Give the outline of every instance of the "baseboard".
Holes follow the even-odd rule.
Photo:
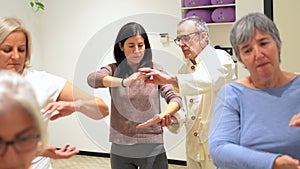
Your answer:
[[[80,155],[95,156],[97,157],[108,158],[110,157],[110,154],[108,153],[91,152],[88,151],[81,151],[77,154]],[[178,160],[168,159],[168,163],[171,164],[177,165],[186,166],[186,161]]]

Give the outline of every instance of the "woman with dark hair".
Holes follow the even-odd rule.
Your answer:
[[[148,128],[136,128],[137,125],[155,116],[163,118],[167,114],[172,114],[178,111],[181,106],[181,98],[175,95],[171,85],[166,85],[146,84],[144,81],[145,75],[139,72],[139,68],[148,67],[161,71],[165,71],[159,66],[152,62],[152,53],[147,33],[141,25],[135,22],[131,22],[123,26],[120,30],[116,39],[114,47],[114,56],[117,63],[112,63],[89,75],[88,78],[88,84],[94,88],[100,88],[109,87],[111,98],[110,131],[110,142],[112,142],[111,151],[111,165],[112,169],[143,169],[164,169],[168,168],[167,159],[163,143],[163,131],[160,125],[154,125]],[[161,112],[160,107],[160,98],[159,93],[164,98],[168,104],[165,110]]]

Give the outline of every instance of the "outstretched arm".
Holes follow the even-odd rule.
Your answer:
[[[43,114],[52,114],[56,109],[59,113],[54,115],[49,119],[54,120],[61,117],[67,116],[75,112],[76,111],[80,112],[93,119],[101,119],[106,116],[108,115],[108,107],[107,105],[101,98],[92,96],[86,93],[78,88],[74,86],[69,82],[67,82],[61,92],[57,100],[57,102],[49,103],[43,110]]]
[[[166,72],[163,72],[155,69],[147,68],[143,68],[145,69],[140,69],[139,71],[148,77],[151,77],[145,80],[146,83],[161,84],[171,84],[175,87],[178,87],[178,82],[176,76],[170,74]]]

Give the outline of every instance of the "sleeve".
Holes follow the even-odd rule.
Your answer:
[[[165,99],[167,103],[172,102],[177,102],[180,106],[181,108],[182,106],[182,102],[181,97],[180,97],[177,95],[175,93],[172,87],[172,85],[168,84],[164,84],[166,85],[160,85],[160,89],[161,95],[164,99],[165,97]]]
[[[34,69],[30,68],[31,69],[25,69],[23,74],[24,78],[30,82],[33,87],[38,100],[41,107],[42,108],[51,102],[56,101],[67,81],[65,79],[58,76],[53,75],[44,71],[38,71]]]
[[[174,89],[173,89],[172,85],[167,84],[165,85],[161,85],[159,86],[161,94],[162,97],[165,98],[166,102],[169,103],[170,101],[177,102],[182,108],[182,101],[181,97],[176,94],[175,93]],[[170,132],[177,134],[175,133],[179,133],[181,127],[183,123],[182,123],[180,119],[182,119],[181,116],[185,116],[184,113],[182,113],[181,109],[173,115],[177,120],[179,122],[166,127],[170,130]],[[162,67],[156,64],[155,63],[155,68],[163,72],[165,72]]]
[[[278,154],[274,154],[266,152],[254,150],[243,146],[239,143],[241,132],[240,104],[239,101],[240,99],[237,92],[229,85],[225,85],[220,91],[216,100],[214,108],[210,130],[209,145],[209,149],[211,153],[211,157],[215,165],[220,168],[225,169],[272,169],[273,164]]]
[[[39,84],[45,87],[45,91],[47,92],[48,98],[51,101],[56,101],[58,98],[65,85],[67,81],[66,79],[60,77],[44,72],[44,75],[43,75],[41,80],[40,83],[45,83],[43,84]],[[47,84],[51,84],[52,85],[47,85]],[[49,83],[50,82],[52,83]]]
[[[117,66],[115,65],[117,64],[110,64],[104,67],[101,67],[100,70],[99,70],[95,72],[90,73],[87,78],[87,82],[90,87],[95,88],[104,88],[105,86],[103,84],[103,78],[108,75],[109,76],[113,76],[113,73]]]
[[[230,55],[226,52],[222,50],[216,50],[217,54],[218,55],[220,60],[222,64],[222,69],[223,73],[225,76],[226,83],[227,83],[233,80],[236,80],[237,77],[236,72],[236,65],[234,61]]]
[[[164,85],[159,85],[159,86],[161,97],[163,97],[167,103],[168,105],[170,101],[175,102],[177,102],[180,106],[181,108],[182,106],[182,100],[180,96],[176,95],[172,86],[173,85],[167,84],[162,84]],[[166,72],[163,68],[162,66],[161,66],[156,63],[154,63],[154,69],[156,69],[164,73],[166,73]]]

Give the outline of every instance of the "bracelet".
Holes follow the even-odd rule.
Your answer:
[[[124,84],[124,80],[126,79],[122,79],[121,83],[122,87],[126,87]]]

